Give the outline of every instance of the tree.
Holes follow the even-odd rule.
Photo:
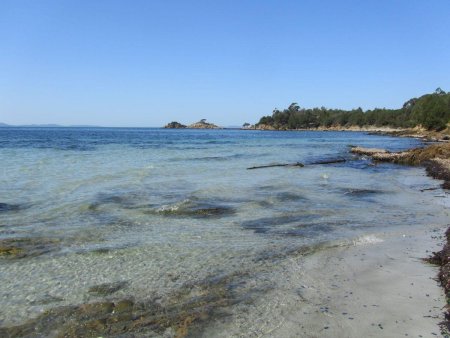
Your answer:
[[[435,94],[440,95],[444,95],[447,93],[444,91],[439,87],[435,90]]]

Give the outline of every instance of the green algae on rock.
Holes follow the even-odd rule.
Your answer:
[[[0,239],[0,258],[13,259],[17,259],[40,256],[53,250],[59,246],[61,240],[54,238],[34,237],[24,238],[16,238]]]
[[[51,309],[21,325],[5,327],[0,327],[0,337],[39,337],[44,336],[67,337],[96,337],[105,335],[109,337],[136,336],[149,336],[160,335],[167,331],[171,331],[171,336],[184,337],[203,321],[211,317],[215,311],[232,303],[229,285],[235,276],[225,276],[190,285],[186,285],[164,302],[157,300],[137,301],[133,298],[124,298],[116,300],[95,302],[76,305],[62,306]]]

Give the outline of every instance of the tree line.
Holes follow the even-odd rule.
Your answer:
[[[256,125],[258,127],[269,126],[275,129],[281,130],[294,129],[310,129],[322,127],[329,128],[327,127],[375,126],[379,127],[412,128],[419,125],[429,130],[441,130],[445,129],[450,121],[450,94],[438,88],[434,93],[424,95],[418,98],[413,98],[404,103],[401,109],[397,109],[375,108],[376,109],[364,111],[360,108],[350,110],[332,109],[328,109],[324,107],[308,109],[302,108],[296,103],[292,103],[287,109],[281,110],[275,109],[271,116],[263,116]]]

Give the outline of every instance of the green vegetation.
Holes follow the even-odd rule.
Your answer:
[[[393,109],[377,108],[370,110],[364,112],[361,108],[350,110],[328,109],[323,107],[310,109],[301,108],[297,103],[292,103],[288,108],[281,111],[277,109],[274,110],[272,116],[265,116],[261,118],[256,127],[265,128],[273,128],[278,130],[338,127],[367,126],[404,128],[412,128],[417,126],[421,126],[429,130],[443,130],[450,121],[450,94],[439,88],[433,93],[424,95],[419,98],[414,98],[409,100],[399,109]]]

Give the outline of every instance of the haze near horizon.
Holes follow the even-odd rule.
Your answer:
[[[434,91],[438,87],[450,91],[450,25],[450,1],[440,0],[431,2],[415,1],[378,1],[373,3],[356,1],[282,1],[166,1],[162,2],[150,1],[8,1],[0,2],[0,122],[11,124],[42,124],[124,126],[161,126],[171,121],[190,123],[203,119],[224,126],[257,122],[261,116],[270,114],[274,108],[282,109],[297,101],[301,107],[356,108],[371,109],[376,107],[397,108],[410,98]]]

